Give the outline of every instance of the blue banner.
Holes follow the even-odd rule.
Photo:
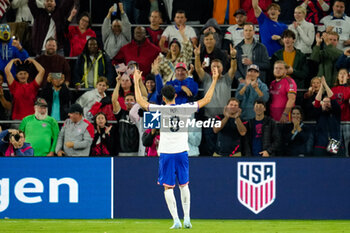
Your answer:
[[[90,218],[113,218],[112,179],[112,158],[20,158],[0,158],[0,218]]]
[[[189,185],[191,193],[191,217],[202,219],[345,219],[350,219],[350,159],[346,158],[190,158],[190,181]],[[171,218],[165,202],[163,192],[164,188],[156,184],[158,172],[158,158],[115,158],[115,218]],[[176,186],[175,191],[179,216],[183,218],[179,190]]]

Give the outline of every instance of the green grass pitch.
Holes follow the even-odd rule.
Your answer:
[[[152,233],[173,232],[204,233],[294,233],[350,233],[350,220],[200,220],[192,219],[193,229],[185,229],[169,230],[173,220],[155,219],[126,219],[104,220],[50,220],[32,219],[28,220],[18,219],[4,219],[0,221],[0,233],[32,233],[41,232],[50,233],[54,232],[61,233],[71,232],[98,233],[110,233],[114,232],[119,233]]]

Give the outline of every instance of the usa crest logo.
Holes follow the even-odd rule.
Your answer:
[[[155,112],[144,112],[144,118],[143,116],[144,123],[143,125],[145,129],[160,129],[161,127],[161,114],[158,110]]]
[[[237,175],[237,196],[240,203],[256,214],[260,213],[262,211],[273,203],[276,197],[276,173],[275,162],[238,162],[237,167],[238,174]]]

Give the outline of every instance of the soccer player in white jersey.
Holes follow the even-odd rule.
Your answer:
[[[204,97],[196,102],[177,105],[175,105],[175,100],[176,94],[173,86],[165,85],[162,89],[162,98],[166,105],[160,105],[150,104],[145,100],[142,97],[139,85],[142,80],[141,73],[138,69],[134,74],[136,100],[140,105],[143,108],[149,111],[160,111],[163,122],[170,122],[172,127],[166,127],[163,124],[160,133],[160,138],[158,150],[159,157],[159,170],[158,183],[164,186],[164,194],[167,205],[174,222],[173,226],[169,229],[178,229],[182,227],[181,223],[178,216],[174,191],[175,183],[177,178],[180,190],[182,206],[184,214],[184,221],[183,223],[185,228],[191,228],[192,226],[190,220],[190,193],[188,185],[189,181],[188,145],[188,129],[179,127],[181,121],[186,122],[192,113],[196,112],[211,101],[219,75],[217,68],[216,67],[213,71],[211,86]]]
[[[350,44],[350,17],[345,14],[345,2],[342,0],[335,0],[332,8],[333,10],[331,14],[322,18],[320,22],[321,23],[325,25],[318,30],[321,31],[325,28],[326,32],[332,31],[332,30],[338,33],[339,35],[339,42],[337,46],[337,48],[342,50],[345,51],[345,49],[349,48]]]

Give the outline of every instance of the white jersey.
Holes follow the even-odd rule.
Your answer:
[[[189,150],[188,141],[188,127],[187,123],[191,122],[191,114],[197,112],[199,107],[197,102],[192,102],[194,103],[189,103],[177,105],[161,105],[149,104],[149,111],[156,111],[158,110],[161,114],[161,122],[160,139],[158,149],[158,153],[165,153],[170,154],[183,152]]]
[[[227,30],[225,34],[224,39],[232,41],[233,45],[233,46],[237,46],[243,39],[244,41],[243,28],[238,27],[238,25],[236,24],[227,28]],[[259,41],[259,37],[256,33],[254,36],[254,39],[257,41]]]
[[[344,41],[349,40],[350,38],[350,17],[344,14],[342,18],[336,18],[332,15],[330,15],[326,16],[321,19],[320,23],[324,24],[324,26],[321,26],[317,29],[320,31],[325,31],[325,29],[329,26],[335,27],[332,29],[339,34],[339,41],[337,47],[338,48],[342,50],[344,50],[350,47],[344,47]]]
[[[172,26],[167,26],[167,27],[164,31],[162,35],[163,36],[165,36],[170,43],[175,37],[180,43],[182,43],[183,39],[176,25],[170,25]],[[197,38],[196,34],[193,28],[191,27],[186,25],[185,28],[185,34],[189,39],[190,40],[193,38]]]

